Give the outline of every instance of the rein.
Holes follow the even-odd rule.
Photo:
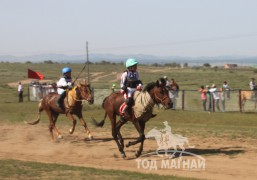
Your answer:
[[[91,94],[91,91],[89,87],[87,85],[87,89],[89,93],[87,95],[85,99],[81,96],[81,92],[78,86],[77,87],[75,90],[75,94],[76,93],[75,97],[71,98],[76,102],[82,101],[80,102],[87,100],[85,101],[89,101],[89,94]],[[67,103],[69,107],[73,106],[69,104],[68,97],[67,99]]]

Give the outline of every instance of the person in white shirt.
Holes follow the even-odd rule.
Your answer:
[[[255,78],[251,78],[251,80],[249,84],[250,88],[252,91],[255,90],[256,90]]]
[[[224,95],[225,98],[225,94],[228,100],[230,99],[230,90],[231,90],[228,84],[227,85],[227,81],[224,81],[222,87]]]
[[[23,86],[20,81],[18,87],[18,92],[19,102],[23,102]]]
[[[213,84],[209,91],[210,92],[211,92],[215,102],[215,105],[218,111],[220,111],[219,102],[220,99],[218,90],[215,84]]]
[[[72,71],[71,68],[67,67],[66,67],[62,69],[63,78],[62,76],[57,83],[57,91],[59,95],[60,93],[59,99],[58,97],[57,103],[58,107],[62,109],[64,108],[63,105],[63,101],[66,96],[66,92],[67,88],[68,90],[72,89],[73,83],[72,84],[71,71]]]

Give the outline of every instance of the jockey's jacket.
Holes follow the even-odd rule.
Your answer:
[[[141,85],[141,81],[139,79],[139,75],[137,71],[135,72],[130,71],[126,71],[122,74],[121,79],[121,88],[125,86],[125,87],[130,88],[136,88],[140,83]]]
[[[65,77],[60,78],[58,82],[57,81],[57,85],[58,89],[57,90],[58,94],[62,94],[68,86],[71,86],[72,80],[73,79],[63,76]]]

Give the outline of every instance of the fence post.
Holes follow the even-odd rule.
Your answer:
[[[238,95],[239,99],[239,111],[242,112],[242,107],[241,94],[241,89],[239,89],[239,97]]]
[[[184,110],[184,107],[185,103],[184,105],[185,97],[185,90],[182,90],[182,110]]]
[[[30,85],[28,85],[28,102],[30,102]]]

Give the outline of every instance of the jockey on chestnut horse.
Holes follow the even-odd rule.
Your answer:
[[[33,122],[26,122],[27,124],[34,125],[40,122],[40,118],[41,112],[44,111],[47,113],[49,120],[49,129],[52,141],[54,140],[53,129],[56,133],[58,138],[62,138],[61,134],[58,130],[55,125],[59,114],[64,114],[73,122],[73,126],[70,130],[70,135],[75,131],[76,120],[73,115],[76,115],[79,119],[81,123],[84,127],[88,135],[89,139],[92,139],[92,136],[88,128],[86,123],[83,118],[82,111],[82,100],[85,100],[89,102],[89,104],[93,104],[94,100],[94,96],[93,91],[89,84],[84,83],[84,84],[79,83],[79,84],[75,86],[71,86],[71,80],[68,82],[61,78],[62,83],[61,88],[65,89],[60,95],[56,93],[51,93],[47,95],[40,100],[39,105],[38,119]],[[71,69],[69,68],[63,68],[62,72],[65,77],[70,77]],[[60,84],[58,81],[57,85],[60,89]],[[67,84],[65,87],[65,82]]]

